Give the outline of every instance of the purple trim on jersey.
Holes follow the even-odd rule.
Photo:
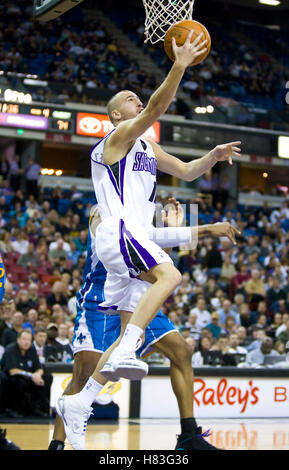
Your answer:
[[[126,162],[126,156],[120,160],[120,190],[121,196],[120,194],[122,204],[124,204],[124,199],[123,201],[124,193],[124,177]]]
[[[138,252],[144,261],[148,268],[149,269],[150,269],[157,264],[159,264],[157,262],[146,249],[139,244],[139,242],[132,237],[131,236],[130,240],[132,244]]]
[[[92,148],[90,152],[90,157],[95,163],[99,163],[97,162],[96,161],[92,159],[92,153],[97,146],[104,140],[113,132],[114,132],[116,128],[113,129],[104,137],[97,142]]]
[[[118,306],[114,305],[113,305],[109,307],[102,307],[99,305],[97,306],[98,310],[103,311],[112,310],[116,311],[118,308]]]
[[[127,265],[130,277],[132,278],[136,278],[138,276],[136,276],[131,273],[131,269],[136,270],[136,268],[133,263],[132,263],[126,247],[126,245],[123,234],[123,229],[127,233],[124,222],[121,218],[120,220],[119,231],[119,238],[120,250],[126,265]]]

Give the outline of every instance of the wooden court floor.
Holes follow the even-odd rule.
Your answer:
[[[178,419],[148,419],[134,420],[120,419],[117,424],[109,424],[109,422],[98,424],[88,424],[86,442],[88,450],[173,450],[176,443],[176,435],[180,432]],[[215,446],[228,450],[289,450],[289,419],[227,419],[209,420],[205,419],[199,420],[199,425],[203,426],[203,431],[209,428],[211,429],[211,436],[207,439]],[[50,441],[53,433],[53,423],[47,424],[5,424],[0,422],[0,426],[7,429],[7,437],[18,445],[23,450],[47,450]],[[70,444],[66,444],[65,450],[71,450]]]

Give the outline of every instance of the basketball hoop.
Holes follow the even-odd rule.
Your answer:
[[[149,42],[153,45],[159,41],[163,41],[166,33],[170,26],[179,21],[187,19],[192,19],[194,0],[142,0],[145,10],[146,17],[145,22],[145,43]]]

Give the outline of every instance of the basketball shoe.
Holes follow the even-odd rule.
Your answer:
[[[148,371],[148,365],[144,362],[136,358],[135,352],[131,351],[124,350],[118,347],[111,353],[111,354],[108,360],[104,365],[100,372],[104,377],[111,381],[118,381],[120,377],[130,380],[140,380],[147,375]]]
[[[63,421],[67,438],[73,449],[78,450],[85,450],[85,437],[87,422],[93,410],[90,406],[86,406],[79,398],[78,394],[73,395],[63,395],[57,400],[56,405],[56,411]]]
[[[202,427],[197,427],[189,433],[184,433],[179,435],[177,441],[176,445],[175,450],[222,450],[215,447],[203,438],[209,436],[209,431],[202,433]]]
[[[3,431],[0,427],[0,451],[9,450],[7,451],[14,450],[21,450],[18,446],[11,441],[7,439],[6,438],[6,429],[4,430]]]

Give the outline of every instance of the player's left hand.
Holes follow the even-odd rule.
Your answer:
[[[241,145],[241,141],[237,141],[235,142],[231,142],[229,143],[216,146],[212,151],[215,158],[217,162],[220,161],[228,161],[231,166],[232,164],[232,157],[239,157],[240,155],[241,149],[237,146]]]
[[[182,207],[180,203],[174,198],[169,198],[164,210],[162,210],[162,220],[165,225],[169,227],[178,227],[182,226],[184,218],[184,212]]]

